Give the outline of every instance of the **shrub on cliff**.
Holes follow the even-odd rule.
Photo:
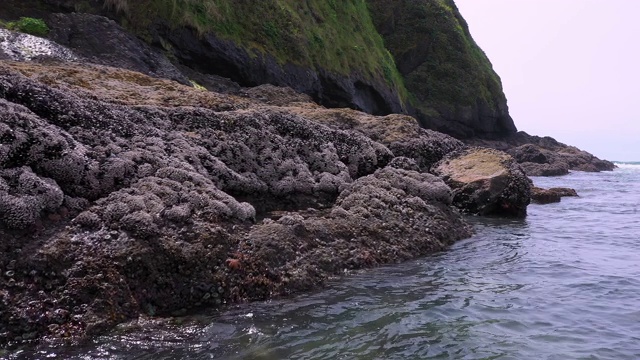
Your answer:
[[[6,26],[8,29],[25,33],[36,36],[45,36],[49,33],[49,29],[45,22],[41,19],[32,18],[28,17],[21,17],[19,20],[12,22],[7,23]]]

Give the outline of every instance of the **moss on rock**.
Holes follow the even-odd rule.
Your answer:
[[[493,69],[486,55],[477,45],[471,36],[466,22],[460,14],[453,0],[403,0],[397,1],[367,0],[375,25],[384,38],[385,44],[394,57],[422,121],[428,127],[461,137],[502,135],[515,132],[515,127],[509,115],[500,79]]]

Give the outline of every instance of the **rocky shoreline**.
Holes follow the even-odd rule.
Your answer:
[[[358,269],[402,261],[442,250],[473,232],[460,213],[523,217],[530,200],[531,186],[521,166],[506,152],[470,147],[450,136],[421,128],[413,117],[402,115],[375,116],[349,109],[327,109],[290,90],[267,85],[225,93],[200,90],[178,81],[155,78],[138,72],[52,56],[37,56],[38,62],[12,61],[6,51],[0,70],[0,344],[16,344],[46,337],[69,338],[99,334],[140,315],[177,316],[202,308],[289,295],[321,287],[328,279]]]

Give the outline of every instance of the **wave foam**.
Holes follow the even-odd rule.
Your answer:
[[[636,169],[640,170],[640,162],[614,162],[614,163],[618,168],[631,169]]]

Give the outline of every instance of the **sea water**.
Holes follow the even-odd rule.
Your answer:
[[[48,345],[12,353],[11,358],[142,359],[640,359],[640,163],[620,163],[615,171],[599,173],[572,172],[568,176],[532,179],[538,187],[574,187],[581,197],[563,198],[561,203],[529,206],[527,219],[521,220],[469,217],[478,232],[472,238],[459,242],[446,251],[411,262],[369,270],[343,278],[318,292],[289,299],[238,306],[219,312],[174,321],[143,325],[138,330],[104,336],[74,347]]]

